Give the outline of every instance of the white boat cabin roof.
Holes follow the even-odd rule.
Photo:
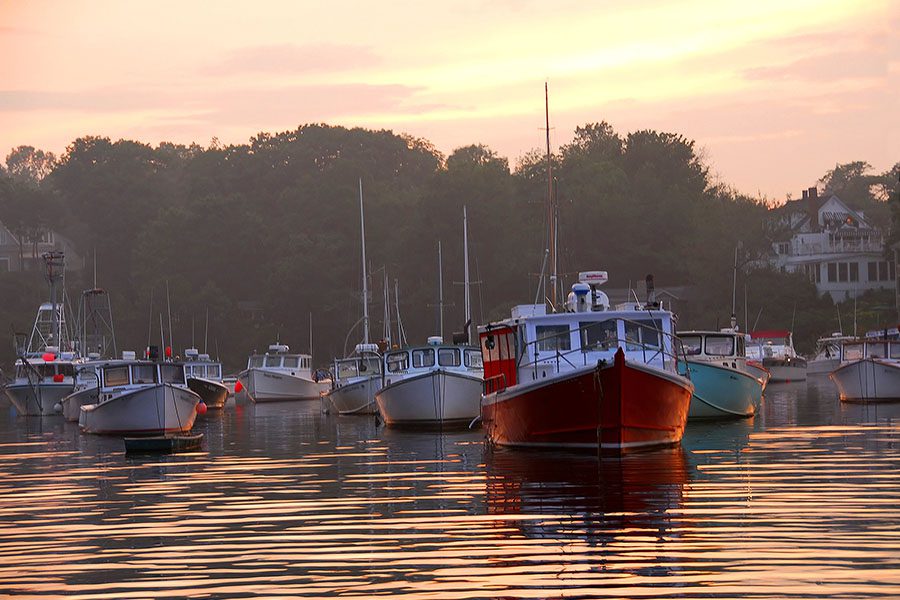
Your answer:
[[[152,385],[163,383],[184,386],[186,383],[184,367],[182,363],[162,362],[155,362],[144,360],[117,360],[103,364],[100,369],[101,387],[105,389]]]
[[[402,373],[425,372],[439,368],[466,371],[483,371],[482,353],[479,347],[466,345],[443,344],[440,337],[429,338],[429,343],[425,345],[398,349],[385,353],[384,360],[385,373]]]
[[[264,354],[256,353],[252,354],[248,361],[248,368],[281,369],[312,369],[312,359],[311,355],[302,353],[290,353],[290,347],[281,343],[270,345],[268,349]]]

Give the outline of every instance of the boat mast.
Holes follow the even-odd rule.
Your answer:
[[[444,327],[444,301],[443,290],[442,267],[442,255],[441,242],[438,240],[438,253],[439,297],[438,302],[439,324],[439,334],[443,339]]]
[[[364,335],[363,344],[369,344],[369,325],[368,302],[368,293],[366,267],[365,234],[364,222],[363,201],[362,181],[360,177],[359,182],[360,216],[361,228],[362,279],[363,299],[363,325]]]
[[[548,84],[549,83],[545,82],[545,109],[546,145],[548,188],[548,245],[550,253],[550,262],[551,272],[550,276],[551,292],[550,298],[551,302],[551,307],[555,310],[557,302],[557,266],[556,229],[556,214],[553,197],[552,159],[550,147],[549,106]]]
[[[384,339],[389,348],[391,345],[392,331],[390,308],[390,301],[389,282],[386,268],[384,268],[383,290],[384,308],[384,332],[383,330]]]
[[[471,326],[470,283],[467,228],[467,217],[466,206],[463,206],[464,259],[464,291],[465,299],[464,303],[465,309],[465,316],[466,340],[468,344],[471,344],[471,336],[470,334]]]
[[[61,318],[60,305],[57,299],[57,282],[63,277],[64,271],[64,254],[59,251],[52,251],[43,255],[46,264],[48,281],[50,286],[51,318],[51,326],[50,333],[53,337],[53,344],[62,352],[62,335],[63,319]],[[45,346],[48,345],[45,340]]]

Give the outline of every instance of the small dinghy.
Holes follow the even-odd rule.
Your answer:
[[[162,436],[124,437],[125,450],[127,454],[142,453],[171,453],[186,452],[200,450],[203,433],[195,434]]]

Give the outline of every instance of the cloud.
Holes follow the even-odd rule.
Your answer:
[[[221,60],[207,65],[201,68],[201,73],[208,75],[224,75],[257,73],[280,74],[294,74],[347,71],[375,66],[382,62],[370,47],[360,45],[327,44],[305,45],[281,44],[245,47],[234,50]]]
[[[743,75],[746,79],[758,81],[787,81],[830,82],[849,79],[866,79],[884,77],[888,72],[888,58],[886,53],[867,51],[838,51],[796,60],[785,65],[749,68],[744,71]]]

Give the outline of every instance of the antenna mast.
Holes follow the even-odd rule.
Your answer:
[[[464,252],[464,291],[465,299],[464,303],[465,309],[465,319],[466,337],[467,343],[471,343],[471,337],[470,333],[471,327],[470,281],[469,272],[468,240],[467,229],[467,217],[466,206],[463,206]]]
[[[438,259],[439,267],[438,271],[439,279],[439,297],[438,301],[439,323],[439,334],[443,339],[444,325],[444,302],[443,289],[442,266],[442,255],[441,242],[438,240]]]
[[[556,214],[553,197],[552,159],[550,145],[549,104],[548,83],[545,81],[545,109],[546,141],[547,168],[548,186],[548,243],[550,254],[550,265],[551,271],[550,276],[551,292],[550,296],[552,308],[557,305],[557,271],[556,224]]]
[[[361,228],[362,279],[363,291],[363,325],[364,335],[363,344],[369,344],[369,325],[368,302],[368,293],[366,267],[365,234],[364,222],[363,201],[362,180],[360,177],[359,182],[360,216]]]

